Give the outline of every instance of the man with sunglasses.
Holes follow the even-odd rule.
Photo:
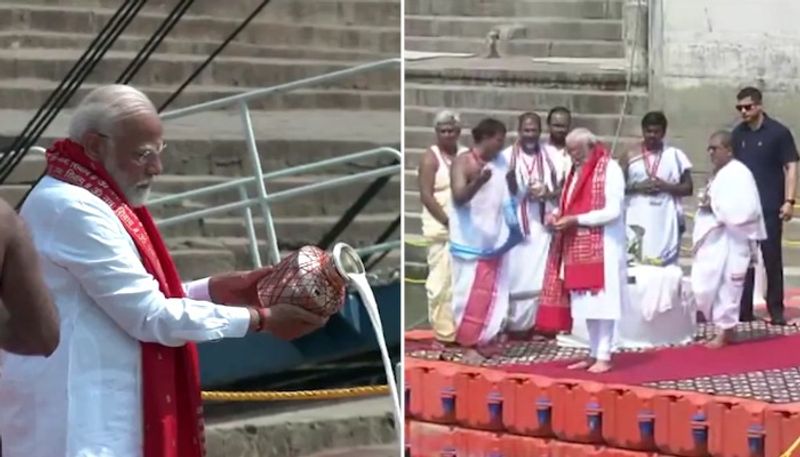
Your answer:
[[[785,325],[783,294],[784,282],[781,244],[782,238],[782,224],[792,219],[796,188],[798,153],[793,136],[789,129],[763,112],[761,91],[754,87],[746,87],[737,94],[736,109],[743,121],[732,131],[732,138],[734,157],[748,167],[754,176],[760,197],[767,234],[767,238],[761,242],[761,250],[767,277],[767,306],[771,323],[775,325]],[[750,268],[747,274],[741,301],[740,321],[754,321],[753,305],[754,269]]]

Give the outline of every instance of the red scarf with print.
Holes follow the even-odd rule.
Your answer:
[[[142,363],[143,427],[143,457],[201,457],[204,453],[204,439],[197,353],[195,344],[189,343],[181,347],[169,347],[154,343],[141,342]],[[180,298],[184,296],[183,286],[174,263],[148,210],[143,207],[131,208],[120,190],[100,163],[89,158],[85,153],[82,146],[69,139],[63,139],[56,142],[46,153],[47,174],[58,180],[86,189],[101,199],[111,207],[135,243],[145,268],[158,282],[160,290],[167,298]]]
[[[553,333],[571,330],[572,324],[569,293],[575,291],[595,293],[604,289],[604,268],[603,227],[583,227],[579,225],[556,233],[550,245],[541,296],[536,318],[536,328],[544,333]],[[603,208],[606,200],[605,190],[606,172],[611,154],[599,143],[590,153],[576,177],[574,166],[568,176],[564,185],[560,203],[560,216],[575,216]],[[568,195],[572,180],[576,180],[572,192]],[[563,264],[563,278],[560,272]]]

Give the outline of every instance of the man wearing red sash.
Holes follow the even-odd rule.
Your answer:
[[[627,299],[626,237],[623,214],[625,182],[622,170],[616,161],[612,160],[609,152],[588,129],[578,128],[568,134],[566,144],[574,166],[566,178],[558,212],[551,214],[549,222],[557,232],[552,241],[546,267],[542,293],[536,321],[536,328],[543,333],[569,332],[572,326],[572,319],[586,319],[590,338],[591,357],[570,365],[570,369],[586,369],[596,373],[608,371],[611,367],[611,356],[615,323],[619,319],[623,301]]]
[[[57,141],[47,152],[47,174],[33,190],[20,212],[27,223],[40,258],[47,283],[60,314],[61,344],[49,359],[32,359],[6,355],[0,379],[0,429],[5,457],[103,456],[126,457],[201,457],[205,452],[196,342],[241,337],[250,331],[264,331],[289,340],[324,325],[325,320],[295,307],[281,306],[265,309],[237,305],[255,304],[256,284],[270,269],[214,277],[184,285],[151,216],[143,206],[155,176],[161,172],[162,126],[154,106],[146,96],[130,86],[114,85],[97,88],[84,99],[73,114],[69,128],[69,138]]]
[[[511,195],[515,196],[519,202],[518,212],[521,229],[525,238],[509,252],[510,287],[509,312],[507,327],[511,337],[517,339],[531,338],[530,331],[534,325],[539,294],[541,290],[551,237],[551,233],[544,223],[546,215],[557,209],[561,183],[558,178],[563,171],[558,167],[563,163],[563,157],[551,153],[552,149],[546,149],[540,144],[541,122],[539,115],[533,112],[526,112],[518,117],[518,138],[513,145],[505,149],[502,153],[510,168],[506,177]]]

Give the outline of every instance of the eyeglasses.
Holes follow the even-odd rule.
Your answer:
[[[149,147],[147,146],[143,148],[138,150],[134,153],[135,155],[134,162],[142,166],[148,163],[151,158],[160,156],[164,151],[167,147],[167,143],[163,141],[160,145],[155,148]],[[111,139],[108,135],[101,133],[97,132],[97,135],[105,139]]]
[[[739,112],[745,112],[749,111],[753,108],[754,104],[736,104],[735,109]]]

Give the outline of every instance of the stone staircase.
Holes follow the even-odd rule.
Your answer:
[[[464,125],[462,142],[471,144],[470,129],[481,118],[491,116],[505,122],[509,130],[508,144],[516,138],[516,117],[523,111],[534,110],[544,117],[550,108],[561,104],[573,110],[573,125],[587,127],[609,141],[615,135],[622,107],[626,105],[622,134],[617,150],[633,141],[638,134],[638,120],[648,107],[646,87],[639,82],[625,100],[627,65],[624,59],[624,46],[622,38],[622,0],[520,0],[506,1],[466,0],[458,2],[438,2],[434,0],[411,0],[406,2],[406,50],[476,54],[469,58],[447,57],[413,60],[407,60],[405,92],[405,177],[406,289],[407,323],[414,324],[424,318],[425,297],[421,282],[426,277],[425,252],[420,239],[419,201],[416,170],[422,153],[434,140],[432,121],[437,111],[446,108],[460,111]],[[496,28],[511,30],[505,42],[499,44],[500,58],[484,59],[488,32]]]
[[[175,109],[253,89],[289,82],[400,55],[400,0],[274,0],[168,109]],[[400,71],[396,67],[362,74],[347,79],[258,99],[249,104],[260,156],[265,172],[382,146],[400,147]],[[31,118],[121,3],[113,0],[0,0],[0,144],[8,144]],[[169,146],[164,158],[165,171],[155,185],[154,196],[168,195],[252,174],[238,109],[222,109],[165,122],[165,139]],[[158,107],[260,1],[256,0],[198,0],[131,82],[150,96]],[[183,277],[190,279],[232,268],[250,267],[242,212],[233,212],[165,228],[164,232]],[[272,205],[280,249],[288,250],[317,241],[370,183],[363,182]],[[45,147],[65,132],[71,108],[92,88],[114,81],[177,2],[150,0],[37,144]],[[355,245],[369,245],[399,213],[400,179],[394,177],[339,239]],[[270,193],[376,167],[379,160],[366,161],[266,182]],[[0,197],[15,204],[43,169],[43,158],[29,155],[0,189]],[[154,209],[158,218],[240,199],[233,192]],[[381,265],[399,268],[399,255],[389,255]],[[267,258],[263,223],[257,227],[262,245],[262,260]]]

